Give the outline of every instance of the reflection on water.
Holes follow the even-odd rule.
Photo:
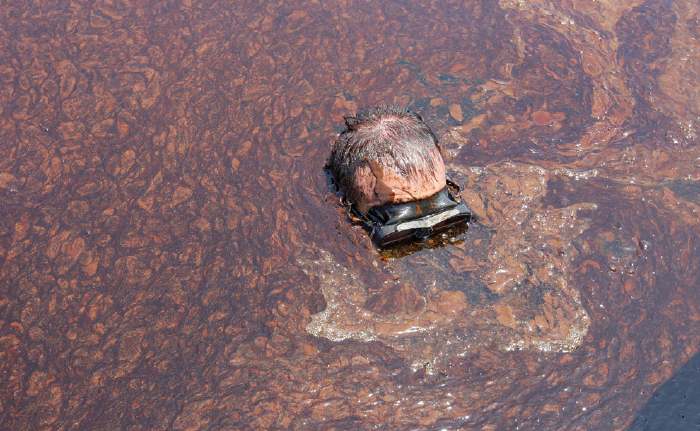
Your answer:
[[[649,401],[639,413],[636,419],[628,429],[632,431],[650,431],[660,429],[671,431],[680,431],[691,430],[700,428],[700,375],[700,354],[696,354],[666,382],[655,392]]]
[[[649,398],[700,346],[700,197],[700,85],[700,6],[691,0],[653,0],[576,2],[569,0],[426,2],[180,2],[7,3],[0,10],[0,424],[6,429],[367,429],[625,429]],[[411,106],[427,118],[449,155],[448,165],[480,221],[439,246],[398,254],[377,252],[362,229],[351,224],[325,183],[322,168],[342,117],[360,107],[385,103]]]

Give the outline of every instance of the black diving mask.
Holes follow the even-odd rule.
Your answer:
[[[464,202],[455,198],[449,187],[460,189],[449,180],[447,186],[430,197],[420,200],[395,204],[388,204],[370,208],[366,213],[362,213],[352,206],[352,211],[363,223],[368,230],[373,241],[381,248],[387,248],[403,242],[415,240],[423,240],[435,234],[470,221],[472,217],[471,212]]]

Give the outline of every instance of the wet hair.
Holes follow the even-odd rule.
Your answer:
[[[339,135],[333,145],[330,157],[326,166],[330,171],[338,187],[351,202],[359,198],[359,191],[354,189],[354,176],[360,167],[374,161],[406,178],[414,177],[418,180],[436,176],[434,167],[436,150],[440,151],[437,138],[419,114],[404,108],[393,106],[382,106],[360,110],[355,116],[344,117],[346,128]]]

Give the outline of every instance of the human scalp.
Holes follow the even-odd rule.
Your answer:
[[[440,157],[438,141],[433,132],[418,114],[407,109],[394,106],[380,106],[361,110],[354,116],[345,117],[345,128],[335,140],[327,166],[330,170],[338,186],[352,202],[360,191],[354,190],[354,176],[360,167],[376,163],[410,180],[423,181],[438,177],[435,168],[436,156]]]

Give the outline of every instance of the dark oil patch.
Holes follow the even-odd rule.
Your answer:
[[[551,1],[308,2],[295,0],[264,2],[74,2],[5,2],[0,9],[0,419],[5,429],[157,429],[602,429],[696,427],[696,372],[677,371],[700,347],[700,264],[698,100],[699,6],[693,0]],[[409,105],[424,117],[454,157],[448,162],[461,186],[484,172],[511,181],[472,189],[488,210],[467,231],[401,255],[382,257],[361,227],[353,225],[321,172],[343,118],[361,107],[381,104]],[[411,337],[332,341],[306,331],[314,316],[332,306],[322,291],[335,276],[341,288],[358,285],[356,302],[384,315],[417,309],[408,296],[429,298],[434,310]],[[561,340],[577,312],[585,312],[590,323],[565,353],[541,341]],[[548,194],[529,201],[517,184],[534,177],[549,176]],[[507,281],[525,277],[497,294],[499,267]],[[493,219],[513,221],[481,231]],[[361,306],[350,325],[366,318]],[[659,396],[637,413],[659,387]]]

